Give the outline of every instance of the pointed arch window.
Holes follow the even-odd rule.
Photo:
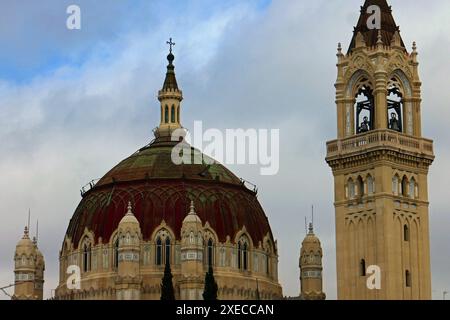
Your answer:
[[[246,271],[248,270],[248,244],[246,243],[244,243],[243,248],[243,270]]]
[[[155,236],[155,264],[158,266],[162,266],[168,263],[172,264],[172,250],[171,237],[169,233],[166,229],[160,229]],[[175,253],[174,257],[176,260],[176,245],[175,248]]]
[[[375,101],[372,88],[369,87],[366,83],[359,89],[356,95],[356,130],[358,134],[365,133],[374,129],[374,121],[375,117],[374,106],[374,101]],[[367,79],[363,78],[361,82],[367,82]]]
[[[175,107],[176,106],[172,105],[171,110],[171,122],[174,123],[176,122],[175,117]]]
[[[165,123],[169,123],[169,107],[167,105],[165,106],[164,117]]]
[[[238,254],[237,258],[238,262],[238,269],[241,269],[242,263],[242,249],[240,241],[238,244]]]
[[[358,193],[358,197],[360,198],[364,197],[365,190],[363,189],[365,189],[364,184],[364,182],[361,176],[359,176],[357,180]]]
[[[181,122],[180,119],[180,108],[178,105],[177,110],[177,122],[180,123]]]
[[[398,195],[399,185],[399,178],[397,175],[392,178],[392,192],[394,195]]]
[[[160,237],[158,237],[156,241],[156,265],[160,266],[161,264],[162,266],[162,242]]]
[[[167,237],[165,241],[165,256],[164,263],[171,263],[171,241],[169,237]]]
[[[265,247],[265,271],[268,276],[271,274],[271,259],[272,247],[270,241],[267,241]]]
[[[226,249],[223,247],[221,247],[220,250],[220,267],[225,267],[226,265]]]
[[[244,271],[248,271],[249,267],[249,244],[248,239],[244,236],[239,240],[238,245],[238,267],[239,269]]]
[[[371,195],[375,193],[375,185],[373,177],[370,174],[367,179],[368,190],[368,194]]]
[[[402,195],[405,197],[409,196],[408,195],[408,184],[409,186],[408,180],[406,176],[404,176],[402,180],[401,188],[402,190]]]
[[[387,104],[388,116],[388,129],[399,132],[403,132],[403,97],[401,91],[399,90],[400,86],[396,78],[390,80],[388,88]]]
[[[416,183],[414,178],[412,178],[409,184],[409,197],[412,199],[416,198],[415,197]]]
[[[91,247],[90,243],[85,243],[83,247],[83,272],[89,272],[91,269]]]
[[[351,199],[355,198],[356,193],[355,190],[355,185],[352,179],[350,179],[348,183],[348,187],[349,199]]]
[[[213,266],[214,262],[214,244],[212,239],[209,239],[207,243],[207,265],[209,266]]]
[[[116,269],[118,268],[119,260],[119,238],[117,237],[114,242],[113,249],[113,265],[114,269]]]

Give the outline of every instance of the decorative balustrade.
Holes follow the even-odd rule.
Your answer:
[[[339,155],[343,155],[378,147],[387,147],[400,148],[403,150],[411,152],[424,154],[428,156],[434,156],[433,147],[433,141],[423,138],[417,138],[393,131],[389,130],[374,130],[369,132],[348,138],[338,140],[334,140],[327,143],[327,157],[331,157]]]

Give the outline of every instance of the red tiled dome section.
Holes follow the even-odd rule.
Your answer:
[[[112,234],[127,211],[128,200],[132,202],[134,214],[140,223],[144,240],[149,240],[156,227],[164,220],[179,239],[182,222],[189,210],[190,200],[194,200],[196,211],[204,224],[208,222],[217,234],[220,242],[225,242],[228,235],[233,240],[235,235],[244,225],[256,246],[269,232],[272,242],[273,238],[268,220],[253,191],[246,188],[238,178],[222,165],[217,163],[209,166],[204,164],[176,165],[170,160],[174,143],[157,141],[139,151],[120,163],[104,176],[94,187],[84,195],[71,220],[67,232],[76,248],[86,228],[94,232],[97,243],[101,236],[103,243],[108,242]]]

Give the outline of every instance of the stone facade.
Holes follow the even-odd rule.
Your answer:
[[[192,209],[184,221],[181,234],[176,236],[172,230],[163,222],[153,233],[152,241],[141,241],[139,223],[131,225],[129,232],[123,233],[123,223],[119,224],[119,229],[108,242],[86,248],[82,245],[95,237],[87,230],[76,250],[70,240],[66,239],[60,258],[60,283],[56,291],[56,299],[126,299],[159,300],[161,295],[160,288],[166,259],[169,259],[172,270],[176,298],[186,300],[199,300],[203,291],[205,274],[208,268],[208,264],[212,262],[215,278],[219,287],[218,298],[224,300],[236,300],[256,299],[258,287],[260,299],[282,299],[282,290],[278,282],[277,271],[278,258],[274,253],[276,244],[271,243],[269,235],[264,243],[254,244],[245,228],[232,239],[228,238],[226,243],[220,243],[208,223],[203,224]],[[66,283],[70,275],[64,272],[70,264],[81,266],[81,290],[68,290]]]

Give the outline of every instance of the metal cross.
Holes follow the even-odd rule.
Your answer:
[[[175,47],[175,43],[173,41],[172,43],[172,38],[170,38],[169,41],[165,42],[170,46],[170,53],[172,53],[172,49],[174,45]]]

